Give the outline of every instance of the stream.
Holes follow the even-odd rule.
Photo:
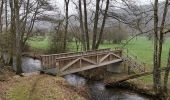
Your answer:
[[[90,81],[85,79],[85,78],[78,76],[74,74],[72,74],[68,75],[64,76],[64,77],[69,84],[76,87],[82,86],[86,86],[85,85],[89,87],[90,91],[91,99],[94,100],[153,100],[151,99],[146,97],[138,94],[131,91],[121,89],[111,88],[106,88],[104,84],[100,82],[94,81]]]
[[[91,100],[153,100],[151,99],[146,97],[142,95],[140,95],[131,91],[126,90],[122,89],[110,88],[106,88],[104,84],[100,82],[96,81],[88,80],[84,78],[74,74],[72,74],[64,76],[65,80],[71,85],[76,87],[85,86],[89,87],[91,98]],[[40,71],[42,67],[41,66],[41,61],[26,57],[23,57],[22,60],[22,68],[25,73],[33,72],[36,71]],[[50,70],[47,72],[54,74],[55,72],[54,70]],[[15,66],[14,69],[15,70],[16,70]]]

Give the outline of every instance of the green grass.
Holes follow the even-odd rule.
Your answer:
[[[131,41],[132,42],[125,47],[128,48],[130,51],[131,52],[137,56],[139,60],[150,65],[154,64],[153,63],[153,59],[152,61],[153,57],[153,42],[148,40],[148,39],[144,37],[141,37],[137,38],[137,40],[133,39],[135,40]],[[167,61],[168,52],[170,47],[170,38],[167,38],[163,46],[162,57],[162,65],[165,66]]]
[[[146,63],[145,64],[149,67],[146,69],[152,69],[153,63],[153,41],[151,40],[149,40],[145,37],[138,37],[136,38],[135,38],[128,43],[124,48],[124,50],[128,49],[130,55],[131,54],[137,56],[137,60],[140,62]],[[43,50],[48,50],[49,48],[49,42],[48,38],[44,38],[43,40],[42,37],[38,37],[38,38],[33,38],[33,39],[28,41],[29,45],[34,49]],[[166,37],[164,44],[163,43],[162,60],[162,66],[165,67],[167,62],[168,52],[170,48],[170,37],[168,37],[167,39]],[[122,47],[123,44],[111,44],[105,43],[99,46],[101,47],[98,48],[109,48],[114,49],[116,47]],[[152,76],[147,76],[139,78],[141,80],[145,83],[147,83],[151,84],[153,80],[152,81]],[[70,42],[72,43],[69,43],[69,47],[71,51],[76,51],[76,46],[74,42]],[[127,41],[123,41],[124,43]],[[38,39],[40,38],[41,38],[42,39]]]
[[[35,37],[30,39],[29,39],[27,43],[30,45],[33,50],[37,50],[46,51],[49,49],[49,42],[48,38],[39,37]]]
[[[148,66],[152,66],[153,62],[153,41],[151,40],[149,40],[145,37],[138,37],[134,39],[127,44],[127,45],[123,48],[128,49],[130,55],[131,54],[137,56],[137,59],[142,62],[146,63]],[[49,39],[47,38],[37,37],[35,38],[31,38],[28,42],[28,43],[31,47],[32,48],[34,49],[32,50],[38,50],[47,51],[49,48]],[[166,38],[166,40],[163,46],[162,59],[162,65],[165,66],[166,66],[168,53],[170,46],[170,38]],[[120,47],[123,45],[121,44],[111,44],[105,43],[99,46],[101,47],[98,48],[110,48],[114,49],[116,47]],[[71,42],[73,43],[69,43],[69,47],[71,51],[76,51],[76,47],[75,43]]]

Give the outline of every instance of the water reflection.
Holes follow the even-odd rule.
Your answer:
[[[41,61],[39,60],[33,59],[27,58],[29,57],[26,57],[22,58],[22,67],[24,72],[32,72],[36,71],[41,70]]]
[[[85,79],[81,77],[77,77],[76,75],[72,74],[68,75],[64,76],[64,77],[69,84],[73,86],[79,86],[77,87],[81,86],[84,86],[86,84],[86,80]]]
[[[21,64],[23,72],[26,73],[38,71],[42,70],[41,69],[41,61],[39,60],[34,59],[27,57],[22,57],[22,66]],[[16,70],[16,61],[14,64],[15,66],[13,66],[13,69]]]

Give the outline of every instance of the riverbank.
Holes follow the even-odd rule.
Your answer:
[[[133,95],[135,96],[137,95],[135,98],[145,97],[150,99],[139,99],[142,100],[157,100],[154,94],[152,86],[147,84],[143,84],[143,82],[138,79],[129,80],[129,81],[117,84],[111,85],[104,85],[102,81],[94,81],[98,83],[94,84],[80,86],[71,86],[67,79],[62,77],[46,75],[45,74],[41,74],[39,75],[30,75],[25,77],[17,76],[18,75],[13,76],[7,80],[3,81],[0,81],[0,98],[3,100],[90,100],[91,97],[102,95],[107,97],[110,98],[110,96],[115,97],[119,96],[123,98],[125,96],[132,97],[129,95]],[[69,76],[69,80],[78,85],[79,83],[83,84],[80,78],[78,78],[79,76],[74,75],[72,76],[73,75]],[[90,83],[93,81],[90,80],[87,81],[91,81]],[[96,99],[99,100],[103,100],[101,99]],[[93,93],[90,92],[93,91]],[[138,96],[137,93],[138,95],[139,93],[139,97]],[[132,100],[131,99],[127,99],[130,100]],[[130,91],[128,92],[125,91]]]
[[[140,81],[136,79],[132,79],[134,80],[131,80],[119,83],[114,84],[110,84],[106,85],[106,87],[111,88],[119,88],[126,89],[132,91],[136,93],[138,93],[142,95],[149,96],[147,97],[155,98],[156,97],[154,91],[152,87],[153,87],[153,86],[145,84]]]
[[[124,77],[127,77],[127,75],[125,74],[120,77],[118,77],[115,75],[104,80],[104,83],[110,83],[105,86],[108,88],[119,88],[124,89],[135,92],[136,93],[146,96],[149,98],[151,98],[151,100],[163,100],[159,97],[161,96],[157,96],[154,91],[153,84],[150,80],[150,82],[145,82],[145,80],[141,80],[145,77],[149,77],[147,76],[141,77],[133,79],[132,79],[119,83],[116,82]],[[168,96],[166,97],[170,97],[170,90],[168,90]],[[167,98],[169,99],[165,99],[168,100],[170,99],[170,98]],[[110,81],[112,82],[109,82]]]
[[[95,73],[93,73],[92,72],[92,71],[85,72],[84,72],[77,74],[78,76],[85,77],[87,80],[96,81],[103,83],[104,83],[106,88],[111,89],[109,88],[116,89],[120,89],[129,91],[139,94],[143,96],[147,96],[146,97],[151,99],[148,100],[161,100],[155,93],[153,87],[152,75],[145,76],[133,79],[130,79],[130,80],[119,83],[116,82],[127,77],[128,75],[128,73],[116,73],[106,72],[106,70],[102,69],[95,69],[95,71]],[[170,98],[170,90],[168,90],[169,96]],[[167,100],[169,100],[168,98]],[[108,83],[110,84],[107,84]]]
[[[87,91],[86,89],[82,87],[76,88],[71,86],[61,77],[57,77],[46,75],[33,75],[35,76],[31,76],[25,77],[15,76],[7,81],[0,81],[0,100],[88,100],[88,93],[85,92]]]
[[[43,100],[55,100],[59,98],[59,100],[61,99],[70,100],[90,100],[91,97],[95,98],[95,99],[91,99],[94,100],[105,100],[109,99],[114,100],[113,97],[116,98],[129,98],[126,100],[136,100],[136,98],[140,98],[140,100],[153,100],[152,98],[155,98],[155,93],[154,95],[152,83],[144,82],[143,78],[147,79],[145,77],[141,77],[136,79],[132,79],[128,81],[122,83],[111,85],[113,84],[109,85],[103,84],[110,80],[115,81],[119,80],[120,78],[127,77],[128,73],[114,73],[108,72],[103,68],[95,69],[91,71],[86,71],[80,74],[81,73],[74,75],[67,75],[64,78],[56,76],[52,76],[38,73],[39,74],[28,73],[25,76],[27,77],[16,76],[14,72],[10,71],[10,67],[5,67],[8,68],[3,70],[4,74],[4,75],[0,80],[0,97],[4,100],[38,100],[42,98],[40,97],[46,98]],[[37,61],[36,60],[33,64],[34,61],[26,59],[27,63],[26,61],[24,65],[28,72],[29,72],[27,68],[31,68],[35,65],[37,65]],[[96,97],[100,96],[101,95],[102,95],[102,99],[98,98],[96,99]],[[146,98],[150,98],[152,99],[144,99],[145,97],[146,95]],[[29,66],[25,65],[29,64]],[[153,81],[149,80],[149,82]],[[73,86],[70,84],[74,84]],[[121,89],[119,90],[116,89]]]

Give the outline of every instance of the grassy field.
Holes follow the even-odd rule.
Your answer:
[[[34,38],[30,38],[28,41],[28,43],[31,48],[31,49],[36,50],[40,50],[44,51],[48,50],[49,46],[49,39],[48,38],[38,37],[32,37]]]
[[[144,62],[145,63],[149,66],[152,66],[153,62],[152,57],[153,59],[153,41],[149,40],[145,37],[138,37],[134,39],[127,44],[124,48],[124,50],[127,50],[128,48],[129,53],[133,55],[137,56],[137,58],[140,62]],[[49,40],[50,39],[41,37],[37,37],[35,38],[31,38],[28,42],[28,43],[33,50],[35,50],[40,51],[38,50],[45,51],[49,51],[47,50],[51,47],[49,47]],[[168,53],[170,46],[170,38],[166,38],[166,40],[163,46],[162,63],[163,66],[166,66]],[[101,45],[100,44],[100,48],[110,48],[114,49],[116,47],[122,47],[123,44],[110,44],[106,43]],[[75,51],[76,49],[75,43],[69,43],[69,46],[70,50]]]
[[[145,37],[137,37],[129,42],[128,44],[124,46],[124,50],[125,52],[128,48],[129,54],[131,54],[137,56],[137,60],[144,63],[149,67],[146,69],[152,69],[153,63],[153,41],[151,40],[149,40]],[[40,37],[40,40],[38,36],[38,38],[33,38],[28,41],[28,44],[35,50],[40,50],[45,51],[49,49],[49,40],[48,38],[44,38]],[[168,52],[170,47],[170,38],[166,38],[166,39],[163,46],[162,59],[162,66],[165,67],[167,63]],[[114,49],[116,47],[121,47],[123,46],[123,42],[122,44],[111,44],[105,43],[99,46],[101,47],[98,48],[109,48]],[[138,78],[138,79],[143,81],[143,82],[148,84],[152,84],[152,75],[148,76],[146,76]],[[76,51],[76,48],[75,43],[71,42],[73,43],[69,43],[69,46],[70,50],[75,51]],[[127,41],[123,41],[124,43]]]

